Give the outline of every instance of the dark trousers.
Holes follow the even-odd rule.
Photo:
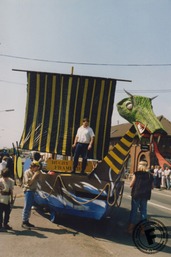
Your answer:
[[[78,160],[81,155],[82,158],[82,169],[81,171],[83,174],[86,168],[87,163],[88,145],[89,144],[78,143],[77,142],[74,154],[73,169],[74,173],[78,164]]]
[[[147,199],[136,199],[132,198],[131,205],[130,220],[129,219],[130,224],[135,224],[137,223],[137,219],[138,209],[140,210],[141,220],[143,220],[147,219]]]
[[[0,226],[2,226],[2,224],[7,225],[9,221],[11,209],[10,206],[10,204],[6,205],[7,204],[0,203]],[[3,216],[4,213],[4,218]]]

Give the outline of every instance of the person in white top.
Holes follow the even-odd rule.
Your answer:
[[[10,227],[8,223],[10,218],[11,206],[12,203],[13,205],[13,197],[14,181],[9,176],[10,173],[8,168],[6,168],[2,170],[2,176],[0,179],[0,232],[2,229],[6,229],[9,230],[13,228],[11,227]]]
[[[73,168],[72,173],[75,173],[78,163],[79,156],[83,157],[82,158],[82,168],[81,173],[84,173],[87,163],[87,156],[88,152],[92,147],[94,141],[95,135],[93,130],[90,126],[89,128],[89,120],[86,118],[84,118],[83,121],[83,125],[78,128],[77,133],[75,137],[74,143],[72,146],[74,149],[74,153]]]
[[[154,187],[157,188],[157,183],[158,185],[157,181],[158,177],[158,172],[159,168],[158,165],[155,165],[153,176],[154,178]]]
[[[167,190],[170,190],[170,180],[171,170],[166,166],[165,170],[164,171],[165,176],[166,180],[166,186]]]
[[[164,189],[166,188],[166,181],[165,174],[165,170],[162,166],[161,171],[161,188]]]
[[[0,164],[0,178],[1,176],[2,170],[4,170],[7,166],[7,161],[5,161],[9,158],[6,156],[5,155],[2,159],[2,162]]]

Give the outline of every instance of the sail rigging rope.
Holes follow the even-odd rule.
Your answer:
[[[100,193],[93,198],[84,202],[81,202],[75,199],[71,194],[71,193],[68,192],[67,188],[66,188],[62,179],[61,175],[57,175],[54,182],[53,186],[51,188],[50,193],[49,191],[48,196],[45,196],[42,198],[47,199],[51,195],[53,191],[55,191],[54,189],[56,184],[58,180],[59,179],[62,185],[62,186],[65,190],[65,192],[67,195],[69,197],[76,203],[80,205],[84,205],[94,201],[100,197],[104,191],[108,188],[107,197],[107,202],[109,206],[111,206],[115,205],[115,204],[117,200],[116,192],[116,188],[115,186],[113,190],[114,194],[114,199],[112,203],[111,204],[109,198],[110,200],[111,185],[110,183],[106,183],[104,187],[103,188]]]

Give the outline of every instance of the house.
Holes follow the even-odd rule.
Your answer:
[[[125,164],[125,169],[127,169],[131,174],[137,169],[137,165],[140,160],[145,159],[146,159],[149,165],[149,169],[152,165],[159,165],[159,162],[152,142],[150,142],[150,138],[143,138],[139,139],[138,136],[136,136],[133,143],[132,147],[131,147],[129,156]],[[162,136],[160,136],[162,137],[154,140],[158,142],[158,149],[160,153],[167,161],[171,163],[171,122],[162,115],[158,117],[157,117],[163,126],[168,135]],[[111,127],[110,143],[110,147],[113,147],[130,128],[133,125],[129,123],[126,123],[117,125]]]

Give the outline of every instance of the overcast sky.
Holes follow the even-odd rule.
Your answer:
[[[132,80],[132,82],[118,82],[115,98],[114,109],[112,119],[112,125],[127,122],[120,117],[116,109],[115,104],[122,99],[126,97],[124,90],[125,89],[133,94],[151,97],[158,96],[153,102],[153,110],[156,115],[164,115],[167,119],[171,120],[171,0],[51,0],[0,0],[0,100],[0,147],[12,147],[12,143],[20,140],[21,135],[24,123],[24,117],[26,101],[26,73],[13,71],[11,69],[42,71],[61,73],[71,73],[71,66],[74,66],[74,74],[79,75],[85,75],[115,78],[120,79]],[[3,112],[8,109],[15,109],[15,112]]]

